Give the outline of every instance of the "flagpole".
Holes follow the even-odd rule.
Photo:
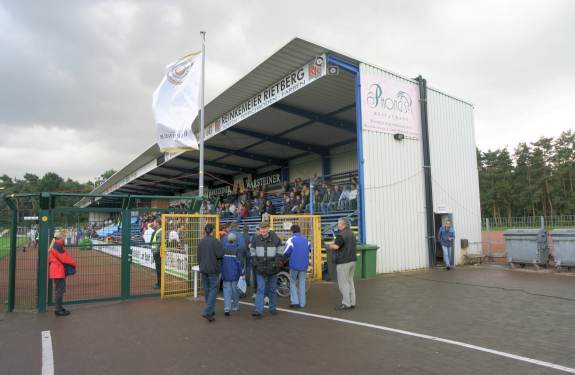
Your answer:
[[[205,66],[205,30],[200,32],[202,39],[202,64],[201,85],[200,106],[201,104],[200,121],[200,131],[199,150],[200,154],[199,161],[199,196],[203,198],[204,192],[204,124],[204,106]]]

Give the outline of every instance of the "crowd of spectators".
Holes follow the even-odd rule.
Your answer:
[[[247,189],[241,193],[233,193],[226,196],[215,196],[203,201],[201,213],[219,214],[221,218],[236,218],[259,217],[265,220],[265,216],[277,214],[298,214],[314,212],[319,213],[341,211],[352,211],[357,209],[357,181],[356,177],[350,177],[347,181],[335,183],[327,179],[323,179],[315,175],[312,179],[304,180],[297,178],[292,182],[284,182],[280,189],[269,191],[257,189],[253,190]],[[313,193],[313,207],[310,198]]]

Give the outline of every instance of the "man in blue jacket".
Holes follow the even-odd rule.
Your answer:
[[[306,279],[309,262],[310,244],[306,237],[302,236],[300,228],[297,224],[293,224],[290,229],[293,234],[287,241],[284,255],[289,258],[290,280],[290,290],[291,308],[305,307],[306,301]]]
[[[447,270],[449,271],[451,267],[450,264],[450,257],[449,257],[452,246],[453,241],[455,237],[455,232],[452,226],[451,220],[447,220],[445,226],[442,226],[439,231],[438,236],[439,241],[442,247],[443,253],[443,259]]]

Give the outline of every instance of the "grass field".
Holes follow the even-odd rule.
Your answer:
[[[8,255],[10,250],[10,238],[6,236],[1,238],[0,239],[0,259],[4,258],[3,257]],[[26,238],[19,237],[21,238],[17,238],[17,246],[20,247],[26,245],[27,239],[26,241]]]

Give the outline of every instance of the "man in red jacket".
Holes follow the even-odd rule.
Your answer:
[[[66,316],[70,314],[70,312],[62,307],[63,297],[66,287],[66,268],[73,267],[75,270],[77,263],[69,254],[64,246],[63,234],[57,230],[54,234],[54,238],[49,253],[49,278],[53,280],[55,292],[55,315],[60,316]],[[65,267],[66,264],[69,267]]]

